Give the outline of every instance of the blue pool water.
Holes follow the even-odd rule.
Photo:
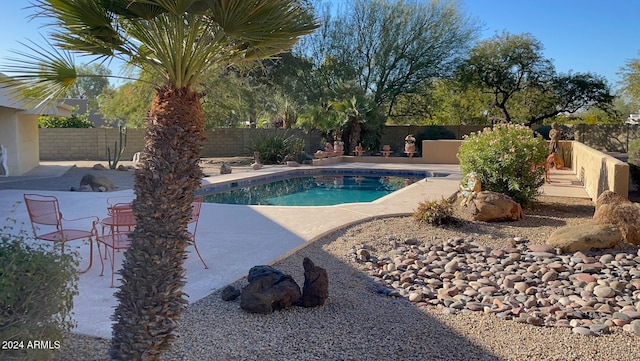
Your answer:
[[[246,186],[217,191],[212,194],[204,193],[204,201],[210,203],[253,205],[306,206],[314,206],[333,205],[347,203],[370,202],[382,197],[416,181],[424,178],[424,176],[375,176],[326,174],[311,176],[301,176],[274,181],[269,183]]]

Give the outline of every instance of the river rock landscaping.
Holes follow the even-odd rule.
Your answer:
[[[492,314],[499,318],[540,326],[567,327],[581,335],[593,335],[610,332],[610,328],[619,326],[640,336],[640,251],[594,254],[579,252],[557,255],[554,249],[544,245],[532,245],[523,237],[514,237],[506,247],[495,249],[475,243],[472,238],[456,237],[437,245],[423,245],[416,239],[399,240],[390,237],[392,251],[384,255],[371,254],[364,244],[351,250],[351,257],[362,265],[377,284],[377,292],[392,296],[403,297],[420,307],[435,307],[450,315],[465,312]]]

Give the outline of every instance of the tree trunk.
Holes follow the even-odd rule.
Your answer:
[[[348,136],[347,143],[345,146],[346,154],[350,154],[360,142],[361,132],[361,123],[356,119],[351,121],[351,128]]]
[[[197,93],[186,89],[174,89],[167,87],[158,90],[148,116],[145,148],[142,153],[140,167],[135,176],[135,198],[133,208],[137,223],[132,239],[132,245],[124,254],[124,263],[121,271],[122,283],[116,296],[119,303],[112,318],[115,322],[111,344],[110,355],[113,360],[157,360],[163,352],[170,348],[177,336],[176,331],[180,316],[187,302],[182,291],[185,284],[183,263],[187,256],[186,249],[190,241],[187,224],[191,216],[191,204],[195,192],[200,186],[202,172],[199,166],[199,159],[204,138],[204,117]]]

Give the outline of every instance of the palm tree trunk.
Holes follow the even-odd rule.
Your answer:
[[[361,124],[358,119],[354,119],[351,123],[351,127],[348,138],[348,143],[346,144],[345,149],[347,149],[347,153],[353,151],[358,144],[360,143],[361,131]]]
[[[114,321],[110,355],[113,360],[157,360],[163,352],[170,348],[177,336],[176,331],[180,316],[187,302],[184,297],[183,288],[185,284],[183,263],[187,256],[186,251],[190,239],[186,228],[191,215],[191,204],[195,190],[199,189],[202,172],[198,164],[203,142],[204,118],[197,93],[186,89],[174,89],[166,87],[158,90],[149,114],[146,135],[146,145],[142,156],[140,169],[136,172],[134,210],[137,223],[132,239],[132,246],[124,253],[124,264],[121,272],[122,284],[115,296],[119,302],[112,317]]]

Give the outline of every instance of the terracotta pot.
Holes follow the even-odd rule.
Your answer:
[[[405,153],[410,154],[411,154],[415,153],[416,149],[416,148],[415,144],[410,143],[406,143],[405,146]]]

